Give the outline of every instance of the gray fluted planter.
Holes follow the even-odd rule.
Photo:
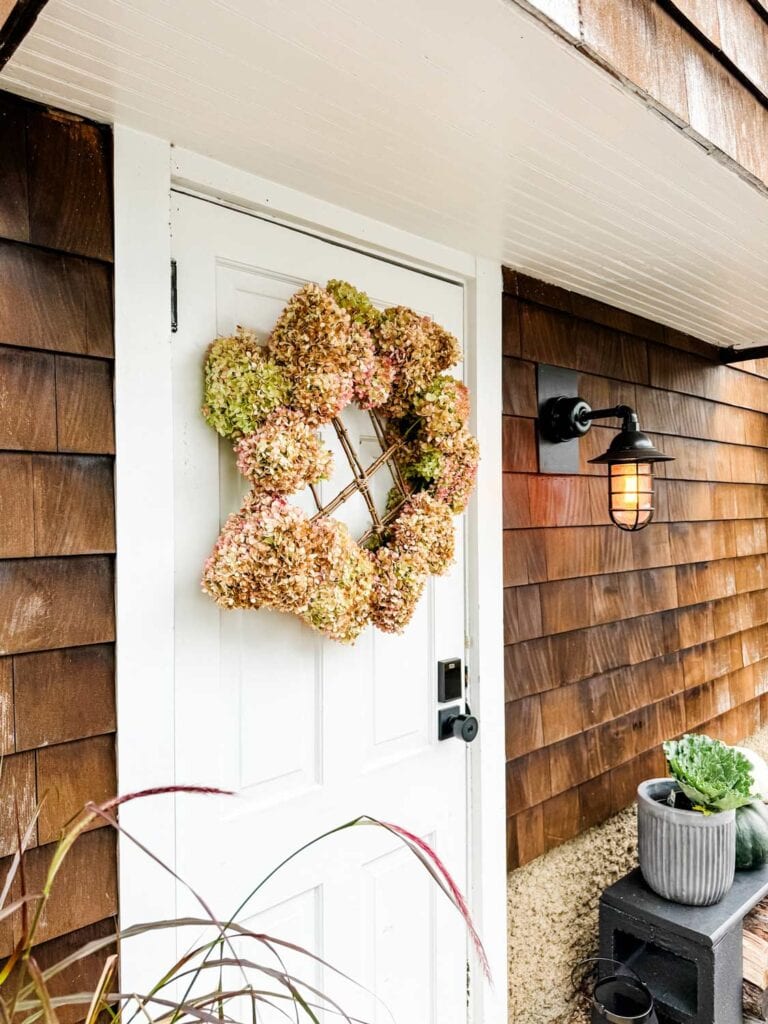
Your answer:
[[[664,803],[670,791],[678,787],[671,777],[644,781],[638,788],[638,850],[640,867],[646,883],[659,895],[669,900],[686,905],[703,906],[718,903],[733,885],[735,872],[735,811],[731,810],[705,815],[700,812],[674,808]]]

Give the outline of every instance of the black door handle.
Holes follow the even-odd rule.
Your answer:
[[[457,707],[447,709],[440,709],[438,717],[438,739],[442,741],[453,737],[462,739],[467,743],[472,742],[477,736],[479,729],[479,723],[476,717],[470,714],[461,714]]]

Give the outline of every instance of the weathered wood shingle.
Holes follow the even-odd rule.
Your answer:
[[[28,857],[29,888],[39,888],[63,825],[87,800],[101,800],[115,793],[114,578],[112,225],[111,136],[106,129],[0,93],[0,416],[0,755],[4,760],[0,785],[0,859],[0,880],[17,843],[16,806],[23,826],[46,794]],[[116,851],[112,830],[101,827],[79,840],[56,883],[53,900],[43,919],[37,960],[43,964],[89,938],[112,933],[117,906]],[[19,921],[5,921],[0,928],[0,957],[8,954]],[[70,986],[85,985],[96,967],[93,961],[65,980]],[[68,1011],[62,1024],[72,1024],[78,1014]]]
[[[505,352],[502,371],[504,414],[504,592],[509,864],[519,865],[630,803],[639,780],[664,769],[660,741],[689,729],[703,729],[729,740],[740,739],[768,718],[768,533],[768,365],[730,368],[713,363],[697,340],[508,270],[505,274]],[[658,467],[655,522],[639,534],[624,534],[608,523],[605,471],[585,461],[605,449],[616,431],[598,424],[580,443],[579,475],[538,475],[536,438],[536,365],[545,361],[577,370],[580,392],[596,408],[622,403],[634,405],[658,446],[678,461]]]

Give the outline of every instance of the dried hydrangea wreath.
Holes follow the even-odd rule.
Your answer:
[[[247,330],[213,342],[206,356],[203,415],[218,433],[234,442],[238,469],[252,484],[241,510],[229,517],[204,568],[202,587],[224,608],[269,608],[293,613],[335,641],[352,642],[369,622],[387,632],[401,632],[409,621],[430,574],[446,573],[454,555],[453,515],[464,511],[474,485],[478,460],[478,444],[468,430],[469,402],[466,386],[441,372],[460,361],[458,340],[432,320],[402,306],[378,312],[365,294],[345,282],[331,280],[325,289],[311,283],[296,293],[284,309],[264,347]],[[369,467],[360,465],[339,415],[351,401],[369,412],[383,452]],[[332,457],[316,429],[331,422],[353,470],[354,480],[327,505],[321,505],[316,485],[331,475]],[[359,542],[330,514],[357,490],[365,499],[373,525]],[[366,482],[386,462],[395,481],[384,514],[377,513]],[[285,499],[309,485],[319,510],[312,517]]]

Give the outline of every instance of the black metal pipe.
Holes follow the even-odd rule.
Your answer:
[[[597,419],[616,418],[623,420],[623,430],[637,430],[639,426],[639,421],[636,413],[631,407],[624,405],[618,405],[611,408],[584,411],[579,418],[585,422]]]
[[[747,360],[768,358],[768,345],[761,345],[749,348],[737,349],[733,346],[720,349],[719,354],[720,362],[726,364],[748,361]]]
[[[5,21],[0,27],[0,71],[7,64],[20,44],[32,28],[38,16],[48,0],[17,0],[11,9]]]

